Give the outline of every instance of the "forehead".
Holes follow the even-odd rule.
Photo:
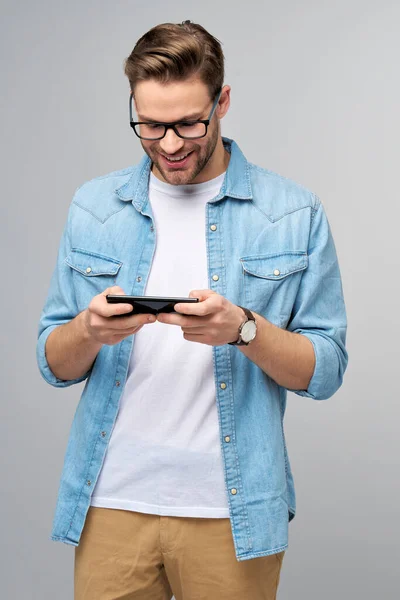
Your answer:
[[[205,108],[210,102],[210,98],[207,86],[201,81],[197,79],[185,80],[187,81],[177,82],[161,83],[153,80],[141,81],[136,84],[134,95],[136,111],[139,117],[144,116],[153,120],[168,121],[175,121],[190,114],[203,114]]]

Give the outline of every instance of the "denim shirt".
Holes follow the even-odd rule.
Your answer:
[[[279,327],[308,337],[314,348],[316,360],[314,372],[307,390],[294,390],[298,394],[318,401],[331,397],[340,386],[347,363],[345,344],[346,318],[339,267],[330,228],[321,202],[314,194],[290,180],[248,162],[234,141],[223,137],[224,146],[230,153],[230,160],[220,192],[205,208],[205,226],[209,288],[234,303],[252,309]],[[114,346],[103,345],[90,370],[80,379],[64,381],[55,377],[46,361],[45,342],[53,329],[68,322],[87,307],[93,297],[113,285],[120,285],[127,294],[144,295],[155,249],[157,236],[148,195],[151,160],[145,156],[138,165],[91,180],[77,189],[71,204],[46,302],[40,318],[37,352],[38,365],[45,380],[55,387],[65,387],[86,380],[71,428],[60,485],[51,539],[78,546],[94,487],[100,472],[118,411],[135,336],[130,336]],[[220,434],[220,441],[231,526],[237,560],[244,560],[280,552],[288,547],[288,524],[296,512],[294,483],[286,447],[283,425],[287,392],[233,345],[213,346],[214,375]]]

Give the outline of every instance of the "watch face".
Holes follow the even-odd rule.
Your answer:
[[[254,339],[256,334],[256,324],[253,320],[248,320],[243,326],[241,330],[241,337],[244,342],[248,343]]]

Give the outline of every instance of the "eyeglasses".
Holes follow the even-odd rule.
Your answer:
[[[130,95],[129,105],[130,115],[130,125],[133,129],[135,133],[140,139],[149,140],[160,140],[164,138],[168,129],[172,129],[178,137],[185,139],[198,139],[206,136],[209,124],[217,106],[222,90],[220,90],[214,102],[210,113],[207,119],[203,120],[187,121],[180,121],[167,123],[163,122],[137,122],[133,121],[132,105],[133,97],[132,92]]]

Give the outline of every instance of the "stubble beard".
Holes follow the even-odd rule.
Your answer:
[[[211,159],[217,145],[219,133],[219,127],[217,126],[213,131],[205,147],[196,144],[192,149],[197,155],[197,160],[194,166],[189,169],[172,171],[165,170],[158,159],[160,148],[152,145],[150,148],[146,148],[141,140],[143,149],[152,161],[166,182],[173,185],[183,185],[190,184],[203,170]]]

